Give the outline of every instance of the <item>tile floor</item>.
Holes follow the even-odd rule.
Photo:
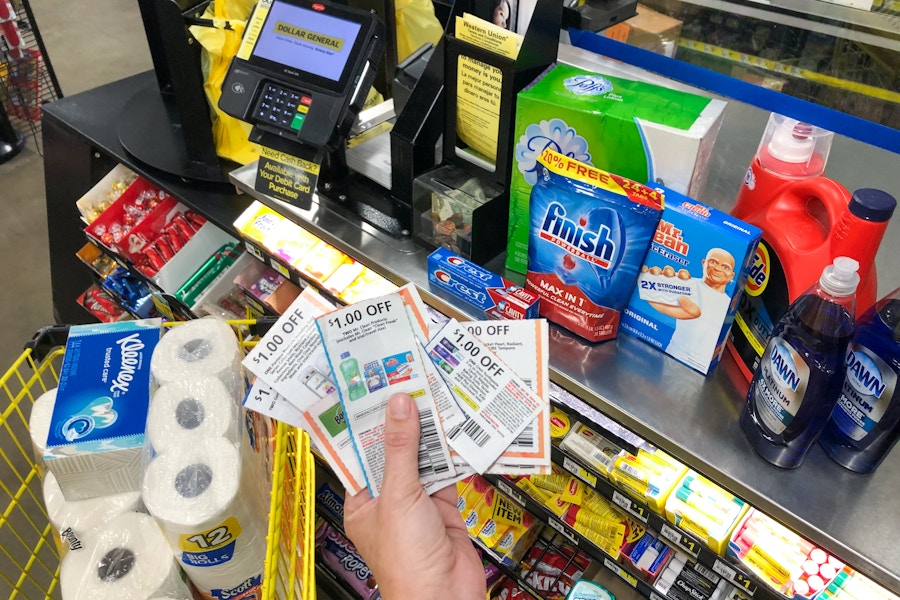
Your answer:
[[[23,152],[0,167],[0,199],[3,209],[0,219],[0,279],[5,284],[0,287],[0,371],[5,370],[20,353],[23,345],[39,327],[53,322],[50,288],[49,262],[42,158],[34,139],[29,139]],[[32,0],[31,6],[64,95],[71,95],[152,68],[150,57],[136,0],[79,0],[75,2],[60,0]]]

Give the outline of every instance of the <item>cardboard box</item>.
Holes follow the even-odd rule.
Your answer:
[[[74,326],[70,329],[44,458],[49,469],[56,477],[65,498],[69,501],[140,490],[145,429],[150,397],[150,359],[161,333],[161,319]]]
[[[529,207],[530,191],[536,180],[536,160],[545,147],[551,147],[561,153],[609,172],[637,181],[655,181],[682,193],[698,196],[705,183],[713,144],[721,124],[726,102],[720,101],[651,84],[602,75],[564,64],[558,64],[518,94],[514,140],[516,144],[511,176],[509,234],[506,265],[511,270],[524,273],[526,269],[530,218]]]
[[[691,198],[666,190],[666,203],[661,220],[629,304],[622,317],[620,326],[624,331],[644,340],[705,375],[718,362],[730,329],[745,282],[749,265],[761,235],[761,230]]]

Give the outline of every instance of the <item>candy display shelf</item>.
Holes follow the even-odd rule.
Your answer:
[[[874,475],[860,476],[841,469],[816,446],[802,467],[793,471],[778,470],[757,457],[739,429],[738,420],[747,386],[728,359],[706,378],[634,338],[623,336],[612,342],[592,345],[557,327],[551,327],[551,379],[581,399],[888,588],[900,591],[900,546],[896,545],[900,508],[895,495],[900,486],[900,460],[887,460]],[[236,233],[232,224],[255,197],[271,207],[276,201],[252,192],[253,166],[235,171],[232,182],[244,193],[238,194],[230,187],[197,186],[136,163],[119,144],[114,116],[120,113],[133,90],[152,82],[153,73],[148,72],[52,103],[44,109],[45,170],[54,308],[60,322],[77,322],[85,317],[73,299],[92,282],[92,274],[74,255],[85,242],[75,201],[117,163],[123,163],[230,233]],[[449,316],[468,318],[473,313],[459,302],[428,286],[425,251],[408,241],[389,238],[323,199],[307,211],[280,210],[298,224],[397,284],[416,282],[428,303]],[[754,139],[743,141],[755,148],[759,133],[753,132]]]

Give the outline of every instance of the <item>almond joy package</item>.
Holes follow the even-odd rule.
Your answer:
[[[530,202],[531,219],[526,287],[541,297],[541,315],[592,342],[616,338],[620,314],[627,304],[660,218],[663,205],[663,194],[657,190],[582,163],[547,148],[538,159],[538,181],[531,191]]]

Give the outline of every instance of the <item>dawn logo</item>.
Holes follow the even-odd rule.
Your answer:
[[[567,90],[576,95],[590,95],[597,96],[607,94],[613,90],[612,82],[598,75],[577,75],[564,80],[563,85]]]
[[[849,347],[845,359],[847,379],[853,389],[864,396],[872,396],[879,399],[886,389],[886,384],[878,367],[871,357],[863,352],[854,351]]]
[[[772,347],[770,354],[771,367],[773,375],[777,382],[783,387],[796,391],[800,383],[801,379],[797,372],[797,368],[791,355],[790,350],[780,343],[774,343]]]
[[[548,148],[582,163],[592,165],[587,141],[561,119],[556,118],[528,125],[524,133],[519,139],[515,149],[515,158],[519,172],[523,175],[527,183],[533,187],[538,181],[538,157]]]

